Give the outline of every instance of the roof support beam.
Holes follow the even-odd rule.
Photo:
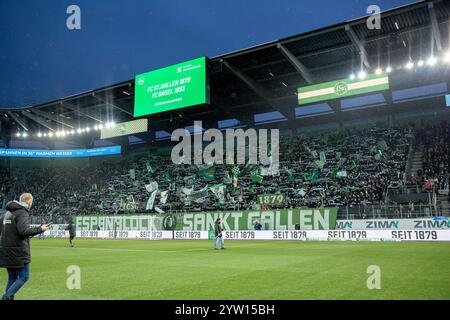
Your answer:
[[[363,44],[357,36],[353,29],[352,29],[350,25],[347,24],[345,27],[345,30],[351,41],[357,48],[360,54],[362,61],[366,67],[366,68],[370,68],[370,64],[368,60],[368,55],[366,50],[365,49]]]
[[[442,50],[441,36],[435,11],[433,2],[429,2],[428,5],[428,11],[430,16],[432,31],[432,37],[437,48],[440,53]]]
[[[30,119],[52,131],[56,131],[55,130],[51,125],[49,125],[45,119],[38,116],[29,112],[25,111],[21,111],[22,114]]]
[[[29,131],[28,127],[27,126],[25,121],[20,118],[16,114],[12,112],[8,112],[9,115],[13,118],[15,122],[21,126],[25,131]]]
[[[99,119],[95,116],[90,113],[81,111],[79,107],[76,107],[64,101],[61,101],[60,104],[65,107],[79,114],[87,117],[95,121],[102,123],[104,123],[105,122]]]
[[[294,67],[303,78],[304,80],[310,84],[314,83],[314,78],[313,76],[303,63],[302,63],[284,46],[280,43],[279,44],[278,42],[277,47],[280,51],[285,57]]]
[[[248,77],[235,67],[228,62],[229,61],[222,60],[223,64],[236,76],[241,80],[253,91],[264,100],[269,104],[272,106],[271,99],[273,98],[264,92],[264,91],[256,82]]]
[[[289,115],[286,115],[286,111],[282,111],[282,110],[272,102],[277,99],[271,92],[265,92],[268,90],[261,88],[259,84],[247,76],[238,69],[232,65],[228,61],[222,60],[220,61],[236,76],[243,81],[246,85],[266,102],[273,110],[281,113],[285,118],[289,119],[293,119],[295,117],[294,112],[289,112]]]
[[[44,111],[35,109],[31,109],[31,111],[37,115],[51,120],[55,122],[63,125],[72,129],[74,129],[75,128],[71,125],[66,123],[58,118],[59,117]]]

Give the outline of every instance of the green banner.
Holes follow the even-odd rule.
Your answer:
[[[378,75],[374,74],[368,75],[364,80],[353,79],[355,80],[345,79],[334,81],[298,88],[298,102],[300,105],[329,100],[347,97],[362,94],[378,91],[387,90],[389,89],[389,76],[386,73]]]
[[[186,213],[179,217],[176,229],[191,231],[214,230],[214,222],[219,216],[222,220],[222,225],[225,230],[254,230],[254,225],[256,221],[260,222],[264,230],[294,230],[297,223],[302,230],[322,230],[335,229],[337,213],[337,208],[326,208],[316,209],[309,208],[307,209],[259,210],[250,211],[250,210],[241,211],[221,212]]]
[[[336,226],[337,208],[314,208],[300,209],[296,208],[294,209],[272,210],[252,210],[238,211],[208,212],[158,215],[142,215],[90,216],[82,216],[74,217],[73,221],[78,231],[112,230],[125,231],[130,231],[135,230],[142,231],[165,230],[206,231],[210,231],[214,230],[214,222],[219,216],[222,220],[222,227],[226,230],[254,230],[254,225],[256,221],[260,222],[264,230],[295,230],[295,225],[299,224],[301,230],[333,230]]]

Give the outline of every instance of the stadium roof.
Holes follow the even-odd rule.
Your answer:
[[[336,25],[211,58],[209,62],[211,104],[149,116],[150,133],[140,137],[147,141],[154,141],[157,130],[170,132],[175,128],[191,126],[194,120],[202,120],[205,128],[218,127],[218,120],[236,126],[268,125],[277,121],[277,127],[292,127],[334,121],[341,121],[355,116],[363,107],[365,117],[443,105],[443,97],[448,91],[448,65],[444,68],[429,68],[421,70],[396,70],[409,60],[416,61],[430,56],[443,54],[449,50],[449,23],[450,1],[437,0],[416,3],[381,13],[381,28],[370,30],[367,26],[367,17],[341,23]],[[133,120],[134,88],[134,79],[121,83],[20,110],[1,111],[3,128],[25,128],[30,132],[75,128],[81,125],[94,125],[113,118],[115,122]],[[394,70],[390,76],[391,90],[349,99],[328,101],[311,106],[298,106],[297,95],[298,87],[334,80],[348,78],[351,73],[357,73],[361,68],[370,73],[379,67],[384,68],[391,65]],[[2,137],[15,133],[2,130]],[[407,88],[417,88],[408,93]]]

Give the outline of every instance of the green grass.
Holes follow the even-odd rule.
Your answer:
[[[212,250],[212,241],[195,240],[191,241],[101,240],[76,239],[77,248],[69,248],[67,239],[50,239],[42,240],[32,239],[31,279],[15,298],[20,299],[262,299],[450,299],[450,244],[442,243],[331,242],[269,241],[226,241],[226,250]],[[81,269],[81,290],[67,290],[66,283],[68,276],[65,269],[70,265],[78,265]],[[367,290],[366,281],[369,276],[366,272],[369,265],[378,265],[381,269],[381,290]],[[6,282],[6,272],[3,268],[0,272],[0,285],[2,289]]]

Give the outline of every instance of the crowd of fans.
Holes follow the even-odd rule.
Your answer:
[[[419,146],[423,147],[423,166],[422,170],[418,172],[416,176],[423,182],[425,188],[430,188],[437,187],[435,189],[448,190],[449,168],[449,164],[450,150],[449,146],[450,140],[450,126],[445,122],[443,122],[438,125],[432,126],[419,130],[416,135]]]
[[[169,155],[148,153],[123,156],[119,159],[106,158],[94,161],[87,167],[75,167],[1,168],[0,199],[3,203],[26,191],[35,195],[34,214],[86,215],[95,214],[113,214],[125,212],[144,213],[150,193],[146,187],[153,182],[159,183],[153,208],[159,211],[173,211],[255,209],[261,208],[257,201],[257,194],[281,194],[285,196],[284,207],[352,206],[378,204],[384,203],[386,188],[401,186],[406,180],[406,166],[412,138],[417,133],[412,127],[406,127],[349,129],[341,132],[327,132],[280,137],[280,165],[278,174],[263,176],[256,183],[253,177],[262,173],[260,167],[228,164],[216,165],[211,175],[207,177],[203,176],[196,165],[174,165]],[[438,177],[440,184],[448,174],[448,125],[441,125],[419,132],[424,146],[424,175]],[[185,201],[183,188],[206,191],[203,197],[197,201]],[[208,188],[222,184],[225,190],[223,202],[219,200]],[[162,200],[161,191],[167,192],[167,201]],[[235,183],[229,178],[235,176]]]

